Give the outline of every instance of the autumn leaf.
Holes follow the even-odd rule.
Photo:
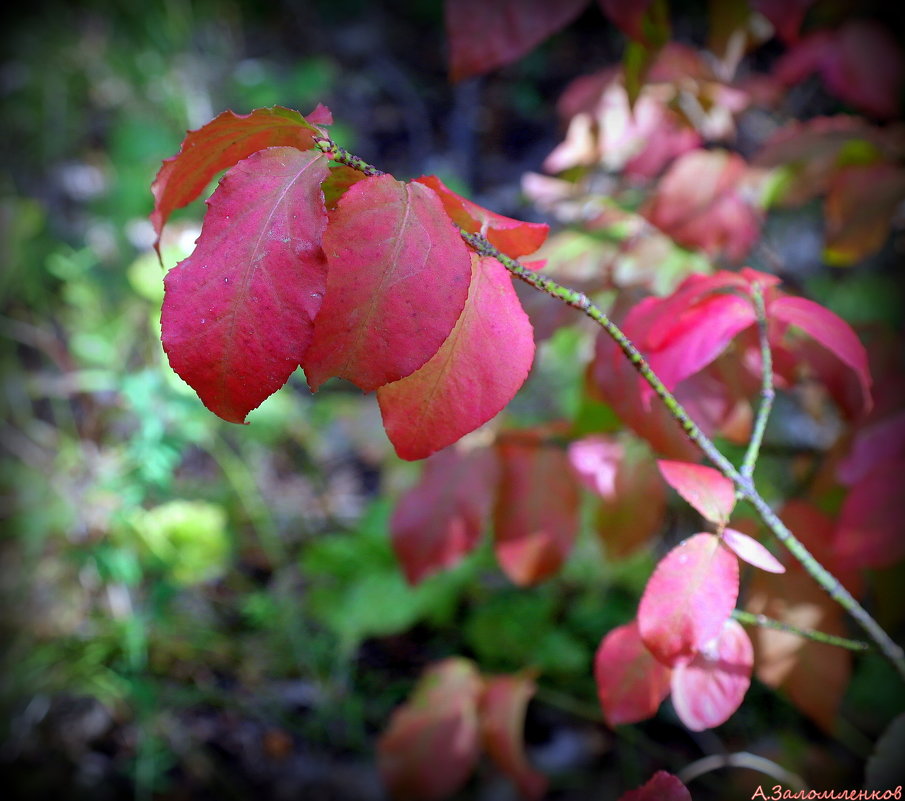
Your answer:
[[[327,289],[323,307],[315,323],[313,339],[303,365],[309,384],[314,391],[330,376],[344,377],[367,392],[407,376],[424,365],[447,339],[464,307],[471,275],[470,255],[434,191],[418,183],[401,183],[389,175],[367,177],[348,188],[330,214],[323,244],[328,264]]]
[[[438,194],[447,213],[454,223],[469,233],[480,233],[488,239],[490,243],[506,255],[516,259],[534,253],[544,242],[549,232],[549,226],[542,223],[531,223],[509,218],[486,209],[459,195],[451,190],[436,176],[423,176],[415,180],[431,188]]]
[[[496,676],[486,679],[480,703],[480,724],[483,743],[486,751],[499,768],[514,781],[522,797],[531,801],[536,801],[544,795],[548,784],[546,777],[530,766],[524,752],[524,724],[527,705],[536,688],[533,676],[529,671],[518,674]]]
[[[213,194],[194,253],[167,273],[161,323],[163,345],[173,369],[195,390],[208,409],[230,422],[243,423],[248,412],[281,387],[301,362],[312,336],[312,326],[324,293],[326,265],[320,242],[327,221],[320,184],[327,172],[327,157],[315,151],[301,151],[287,146],[262,149],[233,167]]]
[[[547,0],[447,0],[444,4],[451,80],[455,82],[485,73],[515,61],[577,17],[589,0],[562,0],[552,3]]]
[[[400,498],[391,519],[390,528],[393,548],[409,583],[415,585],[431,574],[452,567],[476,546],[490,515],[496,482],[497,466],[494,451],[482,448],[464,451],[449,447],[427,459],[420,481]]]
[[[523,586],[534,584],[556,573],[560,568],[570,550],[578,529],[579,493],[564,450],[556,446],[508,440],[497,444],[501,467],[500,483],[494,516],[495,524],[495,551],[501,568],[514,583]]]
[[[423,458],[453,443],[497,415],[518,392],[530,372],[535,350],[532,328],[515,292],[510,275],[497,260],[471,254],[472,276],[464,308],[452,331],[436,353],[423,366],[407,377],[379,388],[377,394],[385,429],[399,456],[411,460]]]
[[[636,620],[610,631],[602,640],[595,655],[594,672],[598,694],[607,724],[612,727],[637,722],[652,717],[668,694],[671,670],[653,657],[641,639]]]
[[[278,106],[258,109],[243,115],[227,110],[197,130],[189,131],[177,155],[164,161],[152,185],[154,208],[151,219],[156,235],[155,248],[159,245],[161,231],[172,212],[196,199],[216,174],[265,147],[290,146],[305,150],[313,147],[313,137],[323,134],[316,126],[332,124],[332,116],[327,108],[320,105],[309,115],[310,121],[296,111]]]
[[[723,624],[722,629],[714,640],[704,646],[691,660],[681,662],[673,668],[670,686],[672,703],[680,720],[692,731],[700,731],[718,726],[726,721],[739,708],[749,687],[753,666],[753,646],[743,627],[735,619],[728,619]]]
[[[690,793],[681,781],[675,776],[664,771],[657,771],[649,781],[639,788],[625,793],[620,797],[619,801],[692,801]]]
[[[403,801],[438,801],[452,795],[464,785],[477,763],[480,746],[478,706],[483,686],[483,681],[471,661],[460,658],[451,658],[431,666],[423,675],[409,700],[393,713],[388,727],[377,743],[378,766],[382,779],[394,797]]]
[[[720,526],[726,525],[735,505],[735,488],[732,482],[715,469],[701,465],[660,459],[657,464],[664,479],[674,489],[707,520]]]
[[[680,543],[660,561],[645,588],[638,608],[638,624],[641,638],[654,656],[665,665],[674,666],[695,656],[699,650],[716,637],[735,605],[739,590],[739,567],[737,558],[715,535],[699,533]]]

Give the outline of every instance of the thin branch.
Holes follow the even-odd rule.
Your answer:
[[[800,776],[787,770],[772,760],[746,752],[738,752],[733,754],[711,755],[698,760],[686,766],[677,774],[677,778],[685,784],[709,772],[723,768],[729,767],[750,769],[766,775],[796,791],[808,791],[808,786]]]
[[[846,638],[810,629],[803,629],[796,626],[773,619],[761,614],[755,614],[736,609],[732,613],[732,617],[743,624],[769,628],[790,633],[819,642],[844,648],[854,651],[870,650],[870,645],[865,642]]]
[[[479,254],[495,258],[515,276],[537,289],[584,313],[598,324],[618,346],[635,369],[650,386],[679,424],[685,434],[720,471],[735,484],[737,493],[751,503],[765,524],[827,593],[853,617],[905,680],[905,653],[857,600],[813,556],[788,528],[756,489],[750,476],[743,475],[703,432],[651,368],[640,352],[615,323],[583,293],[565,287],[548,277],[535,272],[498,250],[484,236],[467,232],[460,228],[461,237]],[[335,160],[369,175],[383,174],[378,169],[347,152],[328,139],[315,137],[316,146]]]
[[[743,476],[750,479],[753,475],[775,396],[773,377],[772,355],[768,339],[768,326],[762,288],[758,282],[752,285],[752,293],[758,328],[762,368],[762,381],[760,402],[750,441],[740,471]]]

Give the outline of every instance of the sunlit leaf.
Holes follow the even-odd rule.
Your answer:
[[[312,323],[319,309],[324,290],[326,265],[320,241],[327,221],[320,184],[327,172],[327,158],[318,152],[281,147],[259,151],[235,166],[221,182],[210,202],[195,252],[166,275],[161,324],[163,345],[173,369],[195,390],[208,408],[229,422],[242,423],[248,413],[284,384],[302,360],[312,336]]]
[[[347,378],[366,392],[400,379],[420,368],[435,354],[451,332],[465,304],[471,273],[470,254],[442,207],[434,191],[420,184],[398,182],[390,174],[365,178],[348,189],[330,214],[324,244],[328,265],[326,298],[315,323],[313,340],[303,365],[310,385],[315,391],[329,376]]]
[[[164,161],[152,185],[152,193],[155,201],[151,219],[159,243],[161,230],[172,212],[196,199],[216,174],[259,150],[275,146],[291,146],[304,150],[313,148],[313,136],[323,135],[316,125],[332,124],[332,117],[327,107],[319,106],[310,116],[310,122],[298,112],[278,106],[253,110],[250,114],[236,114],[231,111],[224,111],[213,120],[200,128],[188,133],[177,155]]]
[[[754,566],[771,573],[785,573],[785,568],[761,543],[744,533],[727,527],[722,533],[723,542],[728,547],[742,560]]]

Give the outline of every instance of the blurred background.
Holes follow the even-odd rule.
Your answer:
[[[618,62],[624,37],[594,9],[525,58],[483,79],[449,84],[441,3],[428,0],[274,0],[84,0],[74,3],[35,2],[3,14],[0,74],[0,325],[3,411],[2,450],[0,768],[17,798],[154,799],[383,799],[373,757],[374,740],[427,662],[456,652],[474,656],[487,671],[514,671],[531,662],[542,671],[545,690],[529,710],[527,736],[534,763],[557,776],[557,798],[608,798],[647,779],[650,764],[689,762],[709,735],[689,735],[668,715],[616,737],[600,727],[590,663],[602,633],[630,618],[655,558],[648,552],[604,566],[587,532],[561,578],[531,590],[516,589],[500,575],[487,545],[460,566],[410,589],[401,576],[386,533],[393,502],[420,470],[393,457],[374,400],[339,382],[312,396],[298,375],[239,427],[217,420],[168,368],[158,340],[163,274],[152,247],[150,184],[163,159],[176,153],[184,134],[228,108],[240,113],[274,103],[307,112],[320,101],[332,108],[336,141],[400,178],[432,173],[491,209],[524,219],[549,220],[521,198],[520,177],[540,166],[564,135],[554,103],[575,75]],[[757,686],[724,735],[766,741],[848,769],[870,743],[852,729],[842,756],[800,712],[770,690]],[[539,363],[540,378],[513,414],[528,421],[570,404],[581,372],[553,359]],[[854,313],[887,321],[898,316],[896,281],[882,265],[865,277]],[[191,252],[203,211],[200,201],[174,216],[162,244],[166,269]],[[888,680],[885,665],[866,659],[851,684],[847,702],[886,718],[870,688]],[[514,799],[514,790],[492,771],[483,771],[460,798]],[[802,224],[790,246],[803,262],[820,255],[812,227]],[[675,33],[693,35],[704,11],[677,3]],[[846,296],[839,283],[815,276],[829,295]],[[570,356],[568,340],[551,345]]]

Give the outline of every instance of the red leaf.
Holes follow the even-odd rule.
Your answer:
[[[639,788],[625,793],[620,797],[619,801],[692,801],[690,793],[682,782],[675,776],[664,771],[657,771],[646,784]]]
[[[744,533],[727,527],[722,533],[723,542],[729,548],[742,560],[754,566],[771,573],[785,573],[785,568],[761,543]]]
[[[739,567],[737,557],[713,535],[700,532],[679,544],[661,560],[648,582],[639,605],[638,616],[639,631],[646,646],[658,660],[670,666],[692,657],[721,631],[723,624],[735,606],[739,590]]]
[[[846,496],[839,517],[834,546],[836,557],[856,568],[879,568],[892,566],[905,555],[905,539],[903,535],[905,516],[905,493],[903,487],[902,477],[905,472],[905,459],[900,458],[879,463],[853,486]]]
[[[434,665],[424,673],[410,699],[393,713],[388,728],[381,736],[377,744],[378,766],[382,779],[395,798],[431,801],[447,798],[462,787],[475,767],[479,754],[478,706],[483,683],[472,662],[461,658],[450,658]]]
[[[353,185],[366,177],[363,173],[345,165],[335,165],[330,168],[329,174],[322,185],[327,209],[333,210],[344,193]]]
[[[465,304],[471,272],[469,253],[434,192],[421,184],[398,182],[390,174],[365,178],[347,189],[330,216],[323,243],[328,263],[327,290],[322,312],[316,320],[312,342],[303,366],[313,391],[332,375],[346,378],[367,392],[411,374],[434,355],[449,335]]]
[[[848,323],[829,310],[805,298],[785,296],[776,298],[767,306],[768,317],[796,326],[833,353],[856,374],[861,385],[864,413],[868,412],[872,406],[871,391],[871,378],[867,354],[866,350]]]
[[[557,447],[511,441],[504,441],[498,445],[502,468],[495,514],[495,553],[502,569],[513,582],[522,586],[536,583],[556,573],[568,555],[577,532],[579,523],[579,492],[564,451]]]
[[[450,335],[428,362],[409,376],[379,388],[377,395],[386,431],[400,457],[409,460],[421,459],[451,444],[491,419],[507,405],[525,381],[532,365],[535,349],[531,324],[522,308],[507,271],[497,260],[472,254],[472,278],[464,308]]]
[[[327,172],[327,157],[317,152],[281,147],[262,150],[239,163],[226,175],[208,203],[209,207],[194,253],[166,274],[161,324],[163,344],[173,369],[196,390],[206,406],[225,420],[241,424],[249,412],[284,384],[304,356],[324,289],[326,266],[320,244],[326,221],[320,184]]]
[[[601,642],[595,657],[594,670],[598,693],[606,722],[610,727],[637,722],[652,717],[668,694],[671,670],[653,657],[641,640],[636,620],[610,631]]]
[[[161,230],[173,211],[186,205],[196,198],[216,174],[259,150],[275,146],[292,146],[305,151],[313,147],[312,137],[323,133],[310,123],[324,125],[332,123],[329,110],[319,105],[311,115],[311,122],[295,111],[278,106],[257,109],[248,114],[238,115],[228,109],[197,130],[188,132],[177,155],[164,161],[152,185],[151,190],[155,201],[151,219],[157,237],[155,248],[159,243]]]
[[[655,225],[683,246],[700,249],[711,257],[723,255],[734,263],[743,259],[759,235],[761,214],[746,198],[741,189],[748,169],[744,160],[736,154],[725,151],[697,149],[683,154],[672,164],[660,181],[656,193],[642,213]]]
[[[433,573],[452,567],[476,546],[490,515],[496,481],[497,467],[493,452],[487,449],[476,449],[466,452],[451,448],[439,452],[427,460],[420,482],[403,495],[396,507],[390,524],[393,547],[409,583],[414,585]]]
[[[487,752],[494,761],[516,784],[523,798],[531,800],[539,799],[544,795],[548,783],[546,777],[532,768],[528,763],[523,748],[523,735],[526,707],[536,688],[531,674],[523,674],[499,676],[485,680],[485,687],[480,706],[480,721],[483,742]]]
[[[549,231],[549,226],[545,224],[524,222],[497,214],[474,203],[447,188],[437,176],[423,176],[416,181],[432,188],[436,192],[453,222],[469,233],[481,233],[497,248],[503,253],[513,258],[518,258],[535,252],[544,243]]]
[[[735,489],[732,482],[715,469],[700,465],[674,461],[658,460],[658,467],[666,482],[672,487],[707,520],[718,525],[724,525],[728,520],[735,505]]]
[[[733,619],[727,619],[716,639],[705,647],[690,661],[678,664],[672,671],[671,688],[672,702],[678,716],[690,731],[700,731],[715,727],[725,722],[740,706],[749,687],[753,664],[753,647],[747,634],[741,625]]]
[[[578,16],[589,0],[562,0],[552,3],[547,0],[445,0],[445,23],[448,41],[451,80],[455,82],[488,72],[517,60]]]

